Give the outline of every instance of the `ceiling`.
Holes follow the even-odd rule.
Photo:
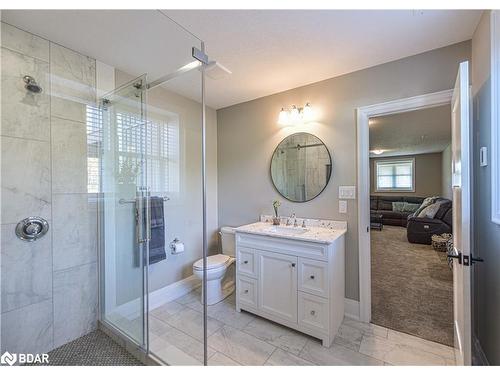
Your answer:
[[[190,61],[190,46],[200,46],[199,40],[171,21],[168,16],[205,42],[210,59],[220,62],[233,72],[223,79],[207,81],[207,104],[217,109],[412,55],[470,39],[479,20],[482,10],[427,10],[423,11],[401,10],[388,11],[376,10],[167,10],[160,11],[151,10],[3,10],[2,20],[95,58],[134,75],[148,73],[151,80],[171,72]],[[200,76],[193,73],[169,83],[169,88],[185,96],[200,100]]]
[[[370,150],[385,150],[381,155],[376,155],[370,152],[370,157],[377,157],[411,155],[437,152],[441,152],[451,143],[451,110],[450,105],[446,105],[413,111],[371,118],[369,124]]]

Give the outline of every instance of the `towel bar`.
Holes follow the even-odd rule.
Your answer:
[[[126,200],[122,198],[118,202],[119,204],[136,203],[136,202],[135,198],[134,200]],[[168,197],[163,197],[163,200],[166,201],[170,200],[170,198]]]

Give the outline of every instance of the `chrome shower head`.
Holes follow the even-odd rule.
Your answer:
[[[29,91],[36,94],[40,93],[44,90],[40,87],[42,86],[39,86],[34,78],[28,75],[27,75],[23,77],[23,81],[26,83],[25,88]]]

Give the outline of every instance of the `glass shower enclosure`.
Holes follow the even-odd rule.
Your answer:
[[[191,275],[193,261],[206,258],[205,131],[204,82],[203,63],[193,56],[202,51],[203,44],[189,35],[183,35],[187,42],[176,60],[180,62],[175,69],[162,75],[154,72],[152,81],[149,73],[135,78],[127,74],[116,74],[117,88],[99,98],[99,105],[95,117],[100,118],[99,192],[99,240],[100,282],[99,317],[101,324],[158,362],[173,365],[202,365],[207,363],[206,310],[200,311],[185,309],[181,301],[191,298],[202,298],[203,281]],[[177,252],[170,245],[183,244],[183,251]],[[169,24],[178,33],[186,33],[173,24]]]

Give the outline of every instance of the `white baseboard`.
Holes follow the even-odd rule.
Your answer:
[[[360,312],[359,301],[354,300],[347,298],[345,298],[345,309],[344,316],[354,320],[360,320]]]
[[[194,275],[191,276],[151,292],[149,295],[149,311],[159,307],[164,304],[170,302],[187,294],[201,285],[201,280]],[[140,299],[138,298],[116,307],[116,309],[112,312],[130,319],[134,319],[140,317],[140,312],[137,308],[142,305]]]
[[[150,293],[149,298],[149,309],[150,311],[168,302],[170,302],[187,294],[201,285],[201,280],[197,277],[194,274],[184,279],[178,281],[165,287],[158,289]]]

